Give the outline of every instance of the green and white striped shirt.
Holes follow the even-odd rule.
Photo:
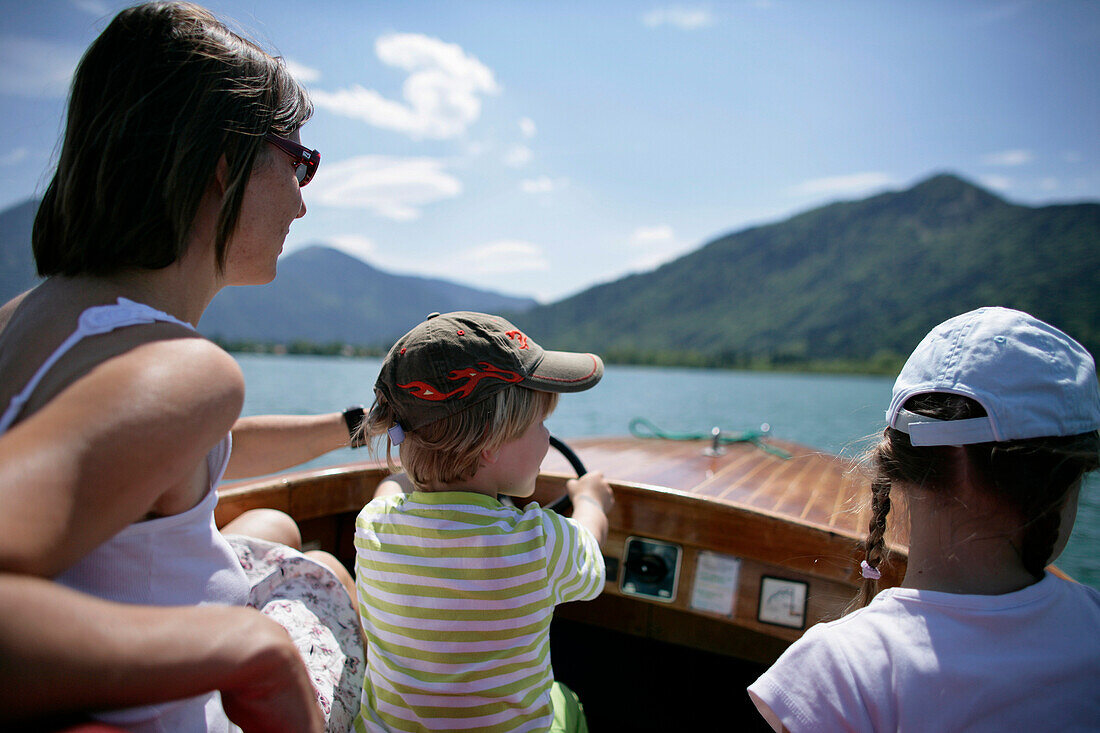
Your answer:
[[[362,510],[355,525],[356,569],[359,613],[367,641],[367,666],[357,731],[547,731],[553,716],[549,697],[553,679],[548,632],[555,604],[595,598],[605,586],[604,566],[597,540],[577,523],[532,504],[522,511],[475,492],[419,492],[375,499]]]

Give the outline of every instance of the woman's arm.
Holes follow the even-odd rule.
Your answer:
[[[295,646],[281,626],[250,609],[220,606],[156,608],[113,603],[87,596],[42,579],[0,573],[0,722],[24,721],[40,715],[143,705],[220,690],[226,714],[246,731],[321,731],[323,722],[311,683]]]
[[[198,339],[174,339],[143,344],[97,365],[0,438],[0,600],[0,719],[26,719],[40,714],[144,704],[222,689],[225,712],[247,730],[321,729],[312,688],[293,643],[281,627],[249,609],[226,607],[152,608],[112,603],[76,592],[44,579],[58,574],[103,541],[140,518],[175,489],[187,489],[206,479],[204,455],[230,429],[243,401],[243,380],[233,359],[216,347]]]
[[[172,500],[185,503],[174,511],[184,511],[202,496],[206,453],[230,429],[243,401],[243,378],[234,360],[211,343],[189,337],[145,343],[96,366],[0,438],[0,570],[52,578],[125,527]]]
[[[225,477],[231,479],[244,478],[276,472],[302,463],[349,444],[349,432],[341,412],[311,416],[287,415],[270,415],[241,418],[232,426],[233,449]]]

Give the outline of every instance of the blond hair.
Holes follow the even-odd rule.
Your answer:
[[[477,472],[482,450],[491,450],[520,437],[531,425],[544,419],[552,413],[557,404],[558,394],[513,385],[460,412],[407,432],[399,450],[402,467],[417,488],[423,490],[467,480]],[[397,470],[391,453],[392,443],[386,431],[397,421],[393,408],[380,392],[376,391],[376,399],[361,427],[367,437],[386,435],[385,443],[386,460],[392,472]]]

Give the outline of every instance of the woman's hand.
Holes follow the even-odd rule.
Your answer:
[[[39,578],[0,574],[0,722],[33,720],[36,716],[153,704],[220,690],[226,714],[247,732],[286,731],[322,732],[322,716],[311,682],[292,640],[281,626],[252,609],[221,606],[185,607],[147,607],[104,601]]]
[[[230,681],[221,686],[222,705],[228,717],[247,733],[298,731],[322,733],[324,722],[314,689],[298,652],[285,630],[276,623],[254,612],[251,621],[255,628],[243,632],[235,641],[246,648],[240,650],[242,659]]]

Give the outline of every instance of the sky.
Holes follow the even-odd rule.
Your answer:
[[[1100,200],[1100,2],[1063,0],[736,0],[701,3],[512,0],[394,1],[209,0],[205,7],[285,61],[310,93],[317,110],[300,137],[323,155],[319,173],[302,192],[309,212],[292,226],[283,253],[324,242],[390,272],[419,274],[550,302],[629,274],[652,269],[725,234],[834,202],[905,188],[939,172],[953,172],[1012,201],[1029,205]],[[62,132],[67,85],[80,54],[125,3],[108,0],[0,0],[0,141],[0,210],[41,193],[49,179]]]

